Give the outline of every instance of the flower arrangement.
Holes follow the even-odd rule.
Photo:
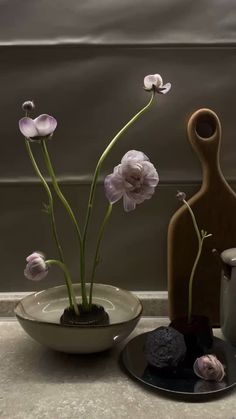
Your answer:
[[[213,343],[213,333],[209,323],[209,319],[204,316],[192,314],[192,292],[194,275],[201,255],[204,240],[213,235],[207,233],[207,231],[199,229],[196,218],[192,209],[186,199],[186,193],[178,191],[176,198],[185,205],[190,215],[198,240],[198,248],[191,272],[189,281],[188,298],[188,312],[187,316],[173,319],[168,327],[160,327],[148,333],[145,345],[145,350],[147,362],[165,377],[170,378],[193,379],[197,376],[203,380],[210,381],[220,382],[223,387],[222,382],[225,376],[225,367],[217,357],[213,354],[208,352]]]
[[[200,313],[192,314],[193,286],[193,282],[195,273],[202,251],[204,240],[213,235],[199,229],[195,215],[190,205],[186,200],[186,194],[183,192],[177,192],[176,198],[186,206],[187,210],[190,215],[197,238],[198,242],[198,248],[197,252],[190,275],[188,289],[188,312],[186,316],[174,318],[170,323],[170,327],[172,327],[184,335],[187,350],[184,361],[185,365],[189,367],[192,367],[195,360],[203,355],[206,355],[208,351],[212,346],[213,342],[213,332],[208,318]]]
[[[151,198],[159,181],[159,176],[154,166],[143,152],[134,150],[128,151],[123,157],[120,164],[115,167],[112,174],[107,175],[104,182],[105,194],[108,200],[108,207],[98,233],[90,280],[90,290],[88,296],[86,291],[87,273],[86,259],[87,241],[87,235],[93,209],[98,178],[103,164],[111,150],[125,131],[151,107],[156,93],[165,94],[172,88],[170,83],[163,84],[163,80],[159,74],[155,74],[144,77],[144,89],[151,94],[148,103],[129,120],[110,142],[98,160],[92,180],[84,225],[82,229],[69,202],[64,195],[57,180],[54,168],[47,147],[47,141],[52,138],[57,126],[57,120],[52,116],[43,114],[34,119],[30,117],[35,108],[33,101],[25,101],[22,106],[25,116],[19,120],[19,128],[25,139],[25,146],[33,167],[43,186],[48,198],[48,204],[44,207],[50,218],[53,235],[58,253],[58,259],[46,259],[44,254],[40,252],[34,252],[26,258],[27,263],[24,273],[27,279],[38,281],[46,277],[50,267],[55,265],[62,269],[64,276],[68,294],[69,306],[64,312],[61,318],[61,322],[67,324],[78,324],[85,319],[94,324],[109,323],[108,315],[104,311],[103,307],[93,304],[93,286],[97,267],[99,263],[100,250],[105,228],[113,210],[113,204],[122,198],[125,212],[135,210],[137,204]],[[50,187],[41,171],[33,153],[33,148],[36,145],[40,146],[47,171],[51,179],[54,191],[66,210],[74,227],[77,239],[79,251],[79,276],[81,287],[81,294],[82,300],[81,304],[77,304],[76,298],[69,269],[66,263],[57,228],[54,207],[54,198]]]

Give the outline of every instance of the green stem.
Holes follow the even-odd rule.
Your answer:
[[[77,239],[79,244],[80,254],[80,269],[81,283],[82,303],[86,309],[87,305],[88,307],[88,302],[86,293],[85,280],[85,264],[83,246],[81,232],[75,216],[68,202],[61,191],[56,178],[55,174],[46,145],[45,140],[41,141],[42,150],[45,162],[53,184],[54,189],[58,197],[61,201],[63,205],[68,213],[71,220],[75,227]]]
[[[75,296],[71,279],[69,271],[65,264],[58,260],[53,260],[55,259],[51,260],[47,260],[46,262],[46,265],[50,266],[51,265],[57,265],[63,271],[66,278],[66,282],[69,298],[70,308],[74,309],[75,313],[78,315],[79,315],[79,311]]]
[[[93,286],[94,282],[95,272],[99,262],[99,252],[101,243],[104,233],[105,227],[110,217],[112,210],[112,204],[110,203],[107,210],[101,226],[99,230],[97,242],[95,255],[93,264],[91,277],[90,284],[89,306],[91,309],[92,302]]]
[[[192,311],[192,295],[193,281],[196,269],[197,266],[201,255],[202,250],[203,242],[205,238],[210,236],[211,235],[206,235],[206,232],[201,236],[197,223],[195,216],[190,206],[186,200],[183,200],[183,202],[186,206],[191,216],[194,227],[197,235],[198,241],[198,250],[197,254],[191,273],[189,282],[188,299],[188,323],[192,322],[191,321]]]
[[[52,228],[54,239],[57,247],[60,260],[60,261],[64,266],[65,264],[64,257],[62,248],[60,244],[56,226],[56,224],[54,212],[54,208],[53,199],[50,189],[39,168],[34,157],[28,140],[26,139],[25,138],[26,149],[36,173],[40,179],[43,185],[48,196],[49,204],[49,212]],[[63,271],[65,280],[67,288],[70,307],[73,307],[73,300],[72,295],[73,293],[72,286],[68,286],[68,283],[67,276],[64,270]]]
[[[60,260],[64,263],[64,258],[62,248],[60,244],[56,226],[56,224],[54,212],[54,207],[52,195],[49,187],[40,170],[36,162],[34,157],[28,140],[26,139],[25,138],[25,143],[27,151],[28,154],[35,171],[37,175],[40,179],[45,190],[48,196],[49,208],[49,212],[52,228],[54,239],[57,247]]]
[[[198,249],[197,255],[191,272],[189,283],[189,287],[188,306],[188,323],[191,323],[192,309],[192,295],[193,281],[195,273],[196,268],[200,258],[202,249],[203,239],[202,239]]]
[[[184,204],[186,205],[191,216],[194,227],[197,235],[199,247],[200,247],[202,239],[201,236],[196,220],[195,216],[190,206],[186,200],[183,200]]]
[[[151,98],[146,106],[145,106],[136,114],[129,121],[115,136],[111,141],[102,154],[99,159],[94,173],[92,182],[90,190],[88,205],[83,233],[82,245],[83,247],[83,252],[85,255],[85,247],[87,235],[88,227],[91,215],[94,199],[97,183],[98,178],[103,163],[108,154],[122,134],[151,106],[155,94],[156,93],[152,92]]]

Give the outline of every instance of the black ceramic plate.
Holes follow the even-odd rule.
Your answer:
[[[169,377],[161,376],[156,369],[148,365],[144,351],[144,346],[148,332],[135,337],[130,341],[128,343],[121,353],[121,360],[127,372],[133,377],[142,383],[154,389],[161,390],[171,394],[181,395],[200,396],[216,394],[231,388],[236,384],[236,347],[233,347],[226,342],[218,338],[214,337],[213,347],[208,352],[215,354],[219,360],[223,363],[225,367],[226,375],[221,383],[201,380],[192,373],[192,370],[184,371],[183,376],[174,377]]]

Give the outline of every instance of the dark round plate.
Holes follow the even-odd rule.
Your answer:
[[[236,383],[236,348],[221,339],[214,337],[213,347],[209,351],[209,353],[215,354],[225,367],[226,374],[224,378],[220,383],[202,380],[192,374],[192,370],[189,370],[189,374],[186,375],[186,370],[183,378],[167,377],[160,375],[156,369],[148,365],[144,350],[147,333],[141,334],[129,341],[121,353],[121,360],[127,372],[134,378],[151,388],[178,395],[202,396],[215,394],[232,388]]]

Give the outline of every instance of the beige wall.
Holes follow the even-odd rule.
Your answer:
[[[102,217],[106,202],[103,192],[102,178],[119,162],[123,154],[130,149],[143,150],[156,166],[160,175],[160,185],[152,200],[143,204],[133,213],[124,214],[121,203],[117,204],[104,241],[102,263],[98,270],[97,280],[116,284],[130,289],[151,290],[166,290],[166,235],[169,218],[176,208],[175,193],[177,189],[184,189],[190,197],[199,187],[201,176],[200,166],[187,141],[185,131],[186,122],[191,113],[199,107],[210,107],[222,118],[223,136],[221,158],[223,171],[236,190],[235,115],[236,104],[235,85],[236,63],[234,1],[126,1],[40,1],[13,1],[0,1],[0,99],[1,121],[0,162],[0,235],[1,278],[0,291],[37,289],[35,285],[24,279],[23,273],[25,256],[35,249],[42,249],[51,257],[56,255],[51,237],[48,233],[49,223],[46,215],[41,212],[42,202],[46,198],[34,175],[24,149],[24,140],[18,132],[17,122],[21,115],[21,104],[24,99],[34,98],[38,113],[50,113],[58,119],[58,129],[49,147],[65,192],[82,220],[90,181],[98,157],[111,137],[149,99],[142,87],[143,77],[149,73],[160,72],[166,81],[172,81],[173,88],[168,96],[158,96],[152,109],[125,134],[105,163],[98,190],[94,224],[91,230],[89,255],[93,250],[93,239],[99,221]],[[58,219],[66,253],[76,281],[77,257],[73,233],[70,225],[59,205]],[[50,273],[50,279],[38,284],[38,289],[63,281],[60,274],[54,271]]]

